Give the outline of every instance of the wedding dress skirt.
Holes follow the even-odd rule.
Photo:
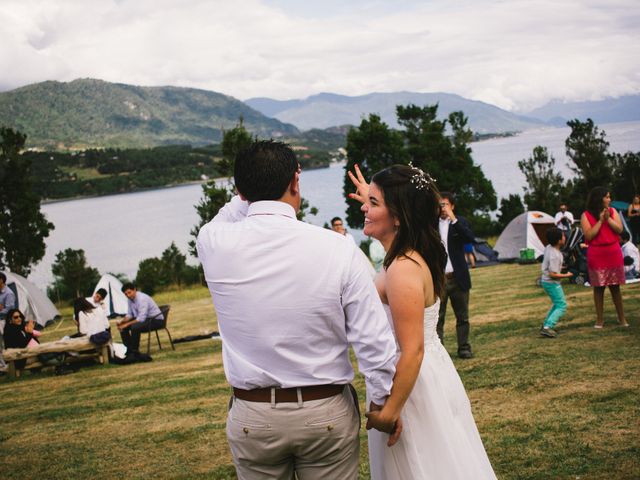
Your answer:
[[[414,387],[402,411],[403,430],[399,441],[392,447],[387,446],[388,435],[374,430],[368,430],[370,470],[372,480],[480,480],[496,478],[484,448],[471,411],[470,403],[460,378],[450,357],[437,336],[436,329],[440,301],[424,310],[424,358]],[[389,307],[385,306],[387,315],[393,327]]]

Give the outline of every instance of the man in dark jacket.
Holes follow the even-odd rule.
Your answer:
[[[441,206],[442,210],[439,224],[440,234],[448,255],[445,271],[446,282],[444,294],[442,295],[437,328],[438,335],[444,344],[443,333],[447,304],[450,297],[456,320],[456,328],[458,348],[458,357],[465,359],[472,358],[472,351],[469,342],[469,329],[470,331],[468,308],[471,282],[464,252],[464,245],[474,241],[474,236],[467,220],[454,214],[455,206],[455,198],[451,192],[441,192]]]

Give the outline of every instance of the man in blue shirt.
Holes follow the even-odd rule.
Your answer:
[[[164,319],[161,311],[157,305],[151,297],[143,292],[139,292],[133,283],[129,282],[124,284],[121,290],[128,299],[128,313],[117,325],[123,342],[127,348],[126,355],[136,357],[140,355],[139,349],[140,337],[141,333],[151,328],[160,326]]]
[[[17,308],[15,295],[11,289],[6,284],[6,275],[0,271],[0,370],[4,370],[6,368],[6,364],[3,359],[2,352],[4,345],[3,334],[6,320],[6,316],[9,310]]]

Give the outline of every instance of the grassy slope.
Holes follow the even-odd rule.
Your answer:
[[[468,361],[455,360],[470,397],[478,426],[499,479],[638,479],[640,451],[638,386],[640,375],[640,284],[622,288],[630,329],[616,327],[611,299],[606,298],[606,328],[598,332],[592,328],[594,315],[590,288],[565,286],[570,308],[560,325],[560,338],[553,340],[538,338],[538,329],[549,303],[546,296],[534,283],[538,266],[505,265],[472,271],[474,286],[471,302],[472,342],[477,357]],[[206,340],[177,345],[177,351],[153,349],[154,362],[146,364],[84,368],[76,374],[57,378],[50,372],[27,374],[17,381],[0,378],[0,408],[4,413],[0,431],[0,462],[3,479],[46,478],[235,478],[224,431],[225,413],[229,392],[222,369],[220,343]],[[205,288],[159,294],[158,303],[172,303],[170,326],[174,338],[216,329],[215,317]],[[54,339],[73,331],[67,310],[66,319],[60,326],[47,329],[44,339]],[[362,478],[368,478],[365,430],[361,431]],[[449,315],[446,331],[448,350],[455,352],[453,322]],[[355,383],[363,398],[363,381],[359,376]]]

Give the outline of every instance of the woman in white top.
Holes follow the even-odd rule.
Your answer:
[[[75,318],[78,323],[79,333],[83,335],[89,336],[108,330],[110,326],[109,321],[105,312],[102,308],[96,307],[84,298],[79,296],[74,302],[74,312]]]
[[[396,338],[398,357],[392,390],[384,406],[371,403],[367,414],[369,434],[369,455],[372,480],[425,480],[492,480],[496,478],[480,438],[465,390],[451,359],[436,334],[440,299],[444,286],[444,271],[446,255],[439,233],[440,196],[432,178],[420,169],[404,165],[394,165],[375,174],[371,184],[367,184],[357,166],[350,176],[358,191],[350,197],[362,202],[365,215],[364,233],[379,240],[387,251],[382,270],[374,280]],[[370,427],[390,432],[389,436]]]

